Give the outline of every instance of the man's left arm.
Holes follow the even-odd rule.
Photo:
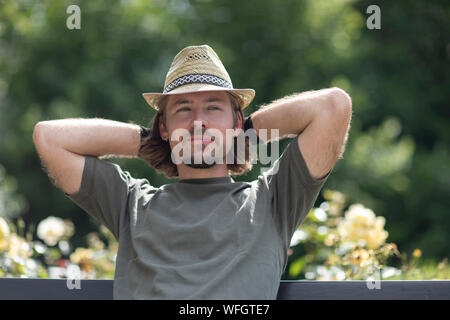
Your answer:
[[[299,136],[297,142],[311,175],[315,179],[319,179],[325,176],[333,167],[344,151],[349,131],[352,112],[352,102],[350,96],[342,89],[334,87],[315,91],[310,91],[292,95],[276,100],[269,104],[261,106],[259,110],[251,115],[252,122],[257,135],[261,138],[261,129],[268,129],[266,142],[277,138],[270,135],[271,129],[279,129],[279,138]]]

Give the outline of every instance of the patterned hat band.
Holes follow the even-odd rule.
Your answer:
[[[188,74],[178,78],[173,81],[168,85],[166,87],[163,92],[167,93],[173,90],[178,87],[188,84],[197,83],[204,83],[232,89],[232,85],[227,81],[221,78],[214,75],[208,74]]]

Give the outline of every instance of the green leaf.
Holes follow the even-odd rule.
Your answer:
[[[303,269],[306,264],[306,258],[307,257],[303,256],[290,264],[289,273],[290,276],[293,277],[297,277],[299,274]]]

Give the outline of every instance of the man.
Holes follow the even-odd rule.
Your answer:
[[[50,175],[67,196],[97,220],[108,227],[119,241],[114,286],[114,299],[276,299],[281,276],[286,266],[290,239],[313,205],[321,189],[341,155],[346,141],[352,112],[350,97],[341,89],[333,88],[296,94],[274,101],[244,119],[241,110],[248,106],[254,97],[253,89],[235,89],[220,59],[208,45],[185,47],[174,59],[167,75],[163,93],[146,93],[143,98],[157,110],[152,129],[103,119],[68,119],[39,122],[34,129],[34,141],[38,152]],[[264,145],[273,138],[271,129],[278,129],[280,137],[295,137],[272,167],[252,182],[235,182],[230,176],[248,171],[250,167],[247,157],[243,163],[207,162],[203,159],[196,163],[188,160],[202,155],[208,144],[217,143],[227,154],[233,146],[210,139],[209,128],[225,134],[226,129],[256,130]],[[98,158],[107,156],[140,157],[169,177],[179,177],[177,182],[156,188],[146,179],[136,179],[117,165]],[[174,134],[178,129],[193,134],[187,144],[200,146],[191,155],[183,154],[183,162],[174,164],[172,151],[183,141]],[[260,133],[269,129],[267,137]]]

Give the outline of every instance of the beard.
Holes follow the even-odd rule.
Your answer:
[[[222,154],[226,152],[224,142],[220,139],[219,141],[215,141],[215,140],[208,145],[202,145],[201,150],[197,149],[193,146],[190,147],[191,152],[201,152],[201,162],[198,158],[195,164],[195,158],[194,154],[184,156],[180,156],[184,159],[182,163],[187,166],[194,169],[209,169],[219,164],[226,163],[224,157],[220,160],[214,157],[215,152],[216,148],[222,149]],[[209,159],[208,163],[206,162],[203,154],[205,150],[209,145],[209,147],[213,146],[213,149],[209,149],[212,151],[212,154],[209,154],[208,157],[212,157],[215,159]],[[228,152],[232,152],[232,148],[229,149]],[[219,145],[212,145],[217,143]],[[191,161],[187,161],[188,158]]]
[[[206,163],[202,155],[202,158],[201,163],[194,163],[194,154],[193,156],[192,154],[190,163],[186,163],[184,164],[194,169],[207,169],[212,167],[216,165],[217,164],[215,160],[211,163]],[[205,148],[205,147],[202,148],[202,154],[203,152]]]

